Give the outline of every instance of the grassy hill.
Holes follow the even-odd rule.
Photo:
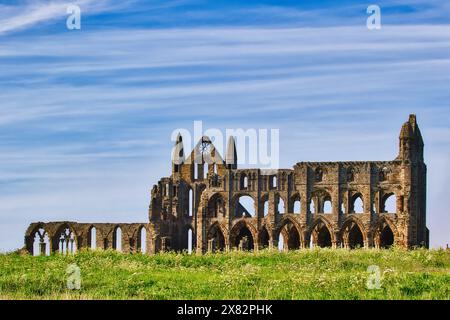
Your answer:
[[[183,254],[167,253],[152,256],[138,255],[126,255],[110,251],[82,251],[73,256],[54,255],[47,257],[34,257],[15,253],[0,255],[0,298],[5,299],[450,299],[450,250],[420,250],[406,251],[398,249],[384,250],[347,250],[316,249],[284,253],[264,251],[257,253],[245,253],[213,254],[201,256]],[[66,272],[69,265],[74,263],[81,269],[81,290],[67,290],[67,279],[73,275]],[[367,271],[371,264],[379,267],[381,278],[380,289],[367,289],[367,280],[375,276]]]

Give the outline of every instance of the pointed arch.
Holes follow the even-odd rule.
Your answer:
[[[388,248],[394,245],[394,235],[389,225],[386,225],[381,229],[380,234],[380,245],[379,243],[380,248]]]
[[[277,212],[278,214],[282,214],[286,213],[285,201],[284,200],[281,195],[277,194],[276,196],[277,204]]]
[[[367,242],[368,238],[367,231],[366,233],[363,223],[359,219],[354,216],[352,216],[347,219],[343,223],[339,233],[340,238],[342,243],[347,247],[351,249],[360,248],[364,247]]]
[[[296,214],[300,214],[301,212],[301,199],[299,194],[297,193],[291,197],[290,206],[292,209],[292,213]]]
[[[250,194],[245,193],[241,193],[236,195],[235,195],[232,202],[233,206],[233,208],[232,212],[234,213],[234,217],[236,218],[247,217],[254,217],[256,213],[255,204],[256,203],[254,199]]]
[[[76,253],[78,246],[78,236],[75,231],[71,224],[67,223],[63,223],[57,228],[55,233],[53,237],[53,251],[57,251],[63,254],[72,254]]]
[[[188,228],[187,235],[187,251],[190,255],[193,252],[194,248],[194,234],[191,228]]]
[[[277,231],[278,239],[282,239],[284,242],[283,246],[284,250],[293,250],[300,249],[302,240],[303,240],[302,236],[301,227],[292,219],[288,217],[282,220],[278,226]]]
[[[91,225],[88,230],[88,245],[89,249],[95,250],[97,247],[97,228],[93,225]]]
[[[385,216],[382,216],[376,226],[373,232],[373,238],[375,247],[380,248],[388,248],[396,243],[399,236],[398,231],[395,226],[396,225]]]
[[[247,190],[249,185],[248,182],[248,178],[246,174],[247,173],[241,173],[240,178],[240,190]]]
[[[256,233],[256,229],[249,223],[243,220],[240,220],[233,226],[230,232],[230,245],[237,248],[242,247],[243,250],[254,250],[254,242],[256,238],[257,240]]]
[[[39,226],[33,230],[31,234],[33,243],[32,244],[32,254],[33,256],[44,255],[50,255],[50,238],[48,233],[44,227],[45,226]]]
[[[395,194],[396,193],[391,192],[384,195],[383,196],[381,200],[381,208],[380,212],[383,213],[397,213],[397,198]]]
[[[323,247],[332,247],[332,243],[335,241],[335,237],[332,231],[333,230],[329,222],[323,217],[320,217],[314,221],[310,228],[310,232],[309,233],[311,241],[313,246]]]
[[[216,193],[212,196],[211,196],[208,202],[208,206],[207,211],[208,217],[213,218],[224,217],[226,212],[225,209],[225,202],[221,194],[220,193]]]
[[[360,192],[356,193],[351,197],[350,208],[350,213],[363,213],[365,212],[364,205],[363,196]]]
[[[263,226],[259,232],[258,236],[259,244],[259,248],[262,249],[269,248],[270,238],[270,236],[266,226]]]
[[[123,231],[121,227],[119,226],[115,226],[113,232],[113,249],[118,251],[121,252],[123,248]]]
[[[195,207],[194,194],[193,189],[190,187],[189,186],[188,197],[188,216],[190,217],[194,216],[194,205]]]
[[[208,247],[212,252],[225,251],[227,243],[226,244],[226,239],[223,231],[219,223],[215,222],[209,229],[207,233],[207,239],[210,244],[208,244]]]
[[[138,227],[137,232],[137,239],[136,244],[137,252],[144,254],[146,254],[148,249],[147,247],[147,243],[148,233],[146,227],[143,225],[142,225]]]
[[[196,241],[196,234],[195,229],[193,225],[189,223],[186,223],[180,227],[180,229],[178,241],[179,241],[177,250],[179,250],[184,251],[190,254],[194,251],[195,251],[197,242]],[[173,233],[178,234],[176,231]]]

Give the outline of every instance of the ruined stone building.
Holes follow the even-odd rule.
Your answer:
[[[235,139],[230,137],[224,160],[208,137],[203,137],[191,153],[186,155],[181,136],[178,136],[172,157],[172,168],[170,176],[163,178],[152,188],[148,223],[109,223],[43,222],[32,223],[25,233],[25,247],[31,253],[74,252],[83,248],[116,249],[125,252],[145,252],[150,254],[167,250],[191,250],[201,253],[238,249],[243,250],[258,250],[264,248],[278,248],[286,250],[314,247],[350,248],[363,247],[384,248],[394,244],[406,248],[429,245],[429,232],[426,226],[426,167],[423,156],[424,145],[415,115],[411,115],[400,131],[398,156],[393,161],[299,162],[289,169],[280,169],[266,175],[259,169],[238,169]],[[253,204],[244,206],[243,198]],[[386,205],[393,202],[391,209]]]

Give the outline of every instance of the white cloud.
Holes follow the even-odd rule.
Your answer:
[[[28,28],[40,23],[45,23],[51,21],[68,17],[67,11],[68,5],[76,5],[80,6],[83,15],[88,15],[95,14],[106,11],[113,11],[126,6],[130,4],[133,1],[120,1],[120,4],[110,0],[77,0],[73,1],[63,0],[44,1],[40,0],[31,0],[17,5],[1,6],[0,21],[0,35],[11,32]]]

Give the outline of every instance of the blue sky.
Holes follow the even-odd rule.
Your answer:
[[[22,247],[24,231],[30,222],[60,220],[128,222],[146,221],[150,190],[160,177],[170,174],[171,132],[176,128],[192,129],[194,120],[202,120],[205,128],[280,128],[281,167],[290,167],[298,161],[389,160],[397,156],[398,134],[409,113],[416,113],[425,141],[428,170],[428,222],[433,247],[450,243],[448,232],[450,225],[448,196],[450,148],[450,3],[444,0],[378,1],[206,1],[184,0],[147,1],[133,0],[115,1],[86,0],[80,1],[0,1],[0,252]],[[66,25],[66,7],[72,3],[78,3],[82,11],[81,30],[67,30]],[[367,8],[371,3],[381,6],[382,29],[369,31],[366,27]]]

